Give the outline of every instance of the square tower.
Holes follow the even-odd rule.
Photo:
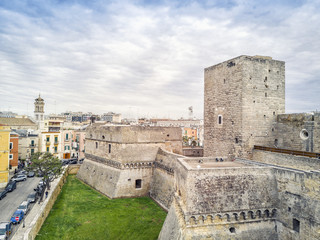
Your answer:
[[[285,62],[274,60],[270,57],[254,56],[241,56],[204,69],[204,74],[204,126],[205,130],[204,145],[204,156],[221,157],[231,159],[235,157],[251,157],[252,149],[254,145],[263,145],[269,140],[272,129],[272,122],[274,122],[277,114],[283,114],[285,111]]]

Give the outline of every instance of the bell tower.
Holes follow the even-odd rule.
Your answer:
[[[44,123],[44,108],[45,102],[44,104],[44,99],[41,98],[39,93],[39,97],[35,99],[34,106],[35,104],[34,116],[35,114],[35,119],[38,124],[38,129],[41,130],[42,130]]]

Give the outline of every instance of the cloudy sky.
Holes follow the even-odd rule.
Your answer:
[[[162,1],[148,0],[117,0],[113,1],[101,0],[0,0],[0,112],[9,110],[21,114],[33,114],[33,102],[40,92],[46,103],[45,109],[46,113],[59,113],[65,111],[77,111],[101,113],[111,111],[122,113],[126,117],[167,117],[176,118],[188,116],[188,107],[193,105],[195,117],[203,117],[203,69],[207,67],[240,55],[266,55],[286,62],[286,112],[303,112],[320,110],[320,1],[280,0],[260,0],[255,1],[239,0],[219,1],[166,0]]]

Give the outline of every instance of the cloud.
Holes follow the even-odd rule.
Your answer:
[[[286,61],[287,111],[308,111],[320,108],[317,98],[320,86],[316,77],[320,74],[319,58],[320,44],[318,40],[320,33],[318,27],[320,23],[319,3],[315,1],[266,1],[258,4],[250,1],[219,1],[212,5],[210,1],[174,1],[78,1],[57,1],[51,0],[45,4],[35,1],[4,1],[0,2],[0,110],[10,110],[26,114],[26,102],[31,115],[34,98],[40,93],[46,102],[46,112],[62,112],[67,110],[100,113],[112,111],[134,116],[139,113],[140,116],[175,117],[188,116],[188,106],[194,106],[195,117],[203,117],[203,69],[207,67],[240,55],[267,55],[279,60]],[[301,89],[309,96],[298,94]]]

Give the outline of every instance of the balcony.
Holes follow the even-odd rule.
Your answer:
[[[54,145],[58,145],[59,143],[59,141],[54,141]]]
[[[35,144],[31,144],[30,143],[29,148],[34,148],[38,146]]]
[[[46,141],[46,145],[50,145],[50,141]]]

